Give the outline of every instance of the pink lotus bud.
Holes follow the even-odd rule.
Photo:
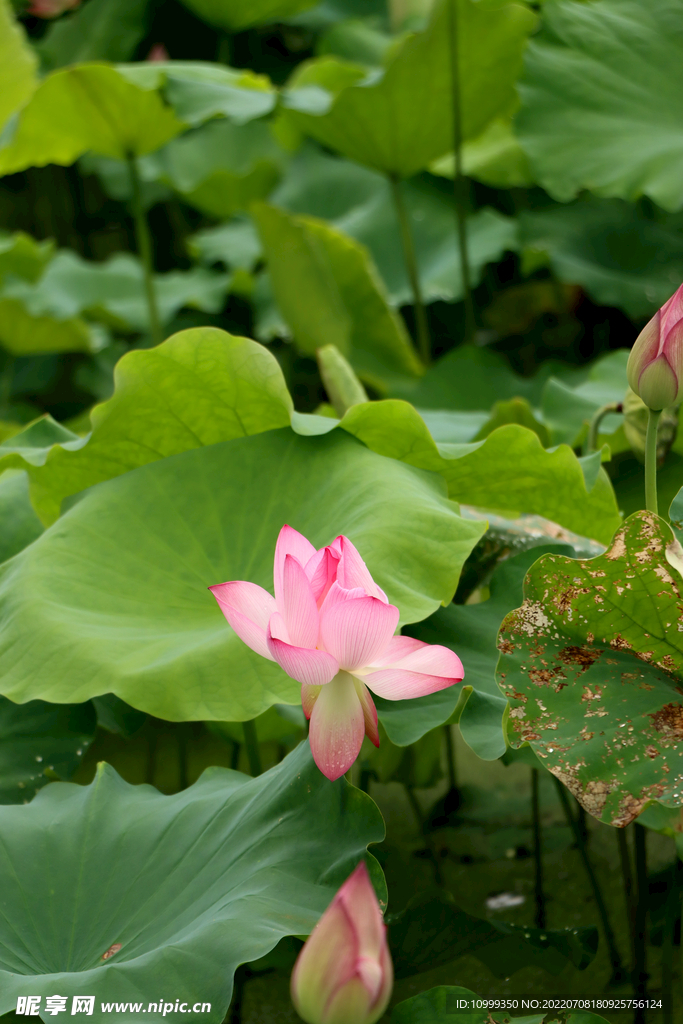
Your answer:
[[[28,14],[44,19],[53,19],[59,16],[66,11],[74,9],[80,5],[81,0],[34,0],[27,10]]]
[[[681,285],[671,298],[657,312],[641,332],[634,344],[627,365],[627,374],[630,387],[651,410],[659,410],[679,403],[683,397],[683,285]]]
[[[294,968],[291,981],[291,995],[295,1008],[306,1024],[374,1024],[383,1014],[388,1004],[393,984],[393,969],[386,938],[386,927],[365,863],[361,862],[339,890],[303,947]]]
[[[151,48],[146,58],[145,58],[147,62],[165,62],[169,61],[169,54],[164,44],[162,43],[156,43]]]

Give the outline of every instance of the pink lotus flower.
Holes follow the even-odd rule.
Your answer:
[[[82,0],[34,0],[27,10],[27,13],[43,19],[52,19],[57,17],[66,11],[77,8],[80,4]]]
[[[321,918],[299,954],[291,979],[291,995],[296,1010],[307,1024],[374,1024],[385,1011],[390,998],[393,982],[393,969],[386,938],[386,926],[364,862],[362,862],[342,886]]]
[[[657,312],[640,333],[632,348],[627,365],[627,374],[630,387],[650,409],[659,410],[679,403],[683,395],[683,284]]]
[[[369,690],[391,701],[433,693],[464,679],[462,661],[450,649],[395,635],[400,613],[373,580],[360,555],[349,539],[340,535],[330,545],[317,551],[301,534],[285,524],[277,540],[274,563],[274,597],[258,585],[240,580],[209,587],[232,628],[253,651],[278,663],[290,677],[301,683],[301,704],[310,723],[309,739],[313,756],[320,770],[332,781],[344,774],[357,758],[365,734],[379,747],[377,712]]]

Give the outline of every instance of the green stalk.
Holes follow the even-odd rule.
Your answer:
[[[636,822],[634,826],[636,875],[637,885],[637,901],[635,907],[635,938],[633,983],[634,995],[638,998],[644,999],[646,995],[647,969],[646,947],[647,939],[647,918],[649,898],[649,889],[647,869],[646,828]],[[639,1019],[637,1010],[635,1020],[644,1019],[644,1014]]]
[[[459,58],[459,26],[457,5],[459,0],[449,0],[449,32],[451,87],[451,104],[453,123],[454,181],[454,194],[456,218],[456,227],[460,256],[465,314],[465,342],[471,341],[475,335],[476,326],[471,281],[471,274],[468,247],[466,215],[466,191],[467,185],[462,166],[462,103]]]
[[[8,352],[5,352],[2,370],[0,374],[0,419],[7,417],[9,413],[9,408],[11,400],[12,387],[14,376],[15,357]]]
[[[450,725],[444,725],[443,728],[445,743],[449,786],[452,791],[458,792],[454,743]]]
[[[413,296],[418,352],[423,362],[427,365],[431,362],[431,346],[428,322],[419,279],[417,260],[411,228],[402,192],[400,179],[394,175],[388,175],[389,178],[401,236],[404,258]]]
[[[553,777],[560,801],[568,823],[572,829],[577,847],[579,851],[587,877],[591,886],[607,943],[612,970],[612,981],[622,980],[623,968],[619,952],[599,884],[588,856],[586,847],[580,827],[572,811],[566,789],[557,778]]]
[[[253,777],[259,776],[262,772],[262,766],[260,757],[260,753],[256,728],[254,720],[250,720],[242,722],[244,738],[250,772]]]
[[[132,202],[138,253],[142,263],[144,278],[144,286],[147,303],[151,337],[154,346],[160,344],[163,340],[154,283],[154,276],[151,238],[147,220],[142,202],[140,177],[136,157],[129,153],[128,162],[132,194]]]
[[[539,770],[531,767],[532,815],[535,873],[535,899],[536,905],[535,924],[537,928],[542,929],[546,927],[546,906],[543,883],[543,869],[539,791]]]
[[[662,996],[664,1020],[664,1024],[674,1024],[673,1001],[673,962],[675,930],[676,921],[679,911],[680,890],[679,879],[682,863],[677,857],[672,875],[671,889],[667,899],[662,948]]]
[[[613,412],[622,412],[622,403],[613,402],[605,405],[598,409],[594,414],[590,422],[588,434],[584,454],[589,454],[597,450],[598,444],[599,429],[603,419],[609,414]]]
[[[657,426],[663,410],[649,410],[645,446],[645,491],[646,509],[658,515],[657,482]]]
[[[616,828],[621,867],[626,913],[630,943],[630,951],[631,963],[634,964],[635,952],[635,919],[636,897],[631,860],[628,846],[627,831],[623,828]]]

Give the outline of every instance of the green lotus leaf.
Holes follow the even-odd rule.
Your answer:
[[[256,25],[280,21],[314,6],[316,0],[182,0],[183,3],[199,17],[212,25],[230,32],[235,32]]]
[[[303,66],[292,78],[284,101],[294,122],[306,133],[349,158],[374,169],[402,177],[410,177],[452,148],[452,117],[449,2],[437,2],[426,31],[410,34],[388,49],[383,71],[370,70],[327,56]],[[458,43],[463,139],[476,138],[493,118],[509,109],[514,99],[514,84],[518,75],[524,43],[535,22],[535,14],[519,3],[490,0],[458,0]]]
[[[312,355],[320,347],[332,343],[347,357],[360,377],[382,392],[398,381],[419,377],[421,368],[402,320],[388,305],[385,293],[369,254],[362,246],[326,223],[313,218],[292,216],[271,206],[259,204],[252,207],[268,261],[270,278],[279,307],[290,326],[301,352]]]
[[[27,42],[23,28],[16,21],[11,3],[7,0],[0,0],[0,129],[4,128],[12,114],[25,104],[38,84],[36,75],[37,61],[35,56]]]
[[[19,995],[67,995],[69,1010],[74,996],[94,996],[93,1022],[111,1019],[102,1003],[131,1001],[138,1004],[115,1013],[124,1024],[139,1020],[162,1021],[165,996],[189,1004],[187,1013],[173,1013],[178,1020],[192,1020],[194,1003],[211,1004],[202,1016],[210,1024],[220,1024],[228,1010],[236,966],[267,954],[284,935],[309,933],[338,887],[366,853],[367,844],[383,840],[382,818],[371,799],[342,780],[331,785],[314,766],[305,742],[274,769],[255,779],[227,769],[209,768],[192,787],[168,797],[147,785],[130,786],[104,763],[89,787],[60,782],[47,787],[26,807],[0,807],[0,824],[4,838],[0,859],[4,911],[0,923],[0,1013],[14,1009]],[[382,874],[374,863],[381,899],[386,900]]]
[[[680,626],[683,609],[683,552],[669,525],[650,512],[637,512],[626,521],[603,556],[585,560],[547,554],[532,567],[525,580],[523,605],[505,618],[499,636],[498,683],[510,702],[509,738],[514,747],[528,741],[544,765],[566,785],[589,812],[601,820],[623,828],[653,800],[672,808],[683,805],[683,746],[683,700],[680,693],[683,674],[683,642]]]
[[[287,428],[194,449],[151,463],[88,490],[39,539],[0,568],[0,672],[2,692],[17,702],[36,698],[73,704],[110,691],[139,709],[171,721],[202,719],[237,721],[253,718],[274,703],[298,703],[301,689],[276,664],[257,655],[232,633],[207,587],[214,583],[243,578],[270,589],[275,541],[283,523],[291,524],[320,548],[342,532],[352,538],[378,582],[401,611],[402,622],[419,620],[452,598],[463,564],[486,525],[462,519],[446,496],[441,478],[376,454],[340,430],[318,437],[300,437]],[[152,458],[158,454],[153,434],[148,436]],[[211,394],[205,394],[207,417],[211,415]]]
[[[268,77],[243,68],[236,70],[219,64],[197,61],[163,61],[120,65],[116,68],[125,78],[143,89],[160,89],[181,120],[192,125],[198,125],[210,118],[220,116],[228,118],[239,125],[270,113],[275,106],[277,95]]]
[[[528,156],[535,179],[554,197],[565,203],[585,187],[598,195],[633,199],[645,193],[665,209],[676,210],[683,204],[683,143],[679,131],[683,85],[683,67],[680,60],[680,21],[683,11],[681,0],[653,4],[647,0],[602,0],[597,4],[558,0],[544,5],[542,30],[531,42],[526,53],[525,73],[519,85],[523,105],[517,120],[517,134]]]
[[[12,291],[19,297],[0,294],[0,344],[13,355],[22,356],[60,352],[91,352],[98,347],[98,337],[92,326],[78,316],[61,317],[45,312],[32,312],[22,299],[34,287],[26,282],[17,281],[5,287],[5,293]]]
[[[277,361],[258,343],[212,328],[196,328],[174,335],[157,348],[132,351],[120,360],[115,370],[115,396],[92,410],[93,433],[87,442],[70,434],[61,437],[31,435],[26,461],[30,466],[32,500],[42,520],[47,523],[56,520],[63,499],[103,480],[109,479],[136,467],[193,448],[288,425],[293,404]],[[20,449],[25,439],[23,434],[0,447],[0,454]],[[14,455],[11,464],[19,467],[22,463]]]
[[[30,502],[27,473],[17,470],[10,470],[0,475],[0,562],[5,561],[22,550],[43,532],[43,528]]]
[[[44,36],[36,44],[44,68],[50,70],[82,62],[99,61],[124,61],[130,59],[147,31],[146,18],[147,6],[145,0],[130,0],[123,6],[116,0],[92,0],[72,13],[49,24]]]
[[[407,977],[447,964],[464,955],[473,955],[488,967],[497,978],[504,978],[521,969],[532,966],[540,967],[554,975],[561,973],[570,963],[579,970],[585,969],[595,957],[598,944],[598,933],[595,927],[552,929],[539,929],[479,918],[460,908],[450,893],[440,890],[436,892],[426,892],[414,897],[403,911],[389,917],[389,940],[397,978]]]
[[[44,79],[20,114],[15,129],[0,147],[0,174],[9,174],[33,166],[43,166],[50,163],[69,165],[87,151],[124,160],[128,154],[142,155],[158,149],[183,130],[184,125],[163,102],[157,92],[141,89],[126,80],[115,68],[102,64],[84,64],[53,72]]]
[[[543,419],[553,443],[565,443],[576,446],[582,443],[586,436],[590,420],[599,409],[609,403],[622,403],[628,389],[626,372],[629,350],[621,349],[607,354],[596,361],[590,368],[586,379],[572,386],[554,377],[548,378],[544,386],[541,401]],[[608,442],[613,453],[621,449],[617,432],[623,423],[623,417],[616,412],[605,417],[601,425],[599,443]]]
[[[18,300],[32,319],[52,318],[57,324],[78,323],[81,314],[87,314],[121,329],[143,331],[148,329],[149,317],[144,288],[144,273],[139,259],[129,253],[118,253],[101,263],[86,261],[70,250],[63,250],[52,259],[41,278],[33,284],[22,281],[12,281],[4,287],[0,301],[0,311],[9,300]],[[168,322],[182,306],[191,306],[207,312],[219,312],[223,305],[229,281],[229,277],[200,267],[187,271],[177,270],[155,276],[154,281],[160,316],[163,323]],[[4,342],[7,347],[16,349],[18,341]]]
[[[170,185],[191,204],[209,215],[224,218],[248,206],[253,201],[265,198],[278,182],[285,155],[265,122],[259,121],[238,125],[226,120],[214,120],[170,143],[156,154],[145,158],[144,172]]]
[[[23,232],[19,231],[12,234],[0,233],[0,284],[7,275],[12,275],[30,281],[35,281],[41,274],[52,256],[55,244],[50,240],[39,242]]]
[[[55,778],[69,779],[79,765],[85,752],[92,742],[97,724],[95,710],[91,702],[74,705],[56,705],[34,700],[21,706],[4,698],[0,698],[0,804],[28,803],[37,791]],[[0,962],[2,956],[0,939]]]
[[[435,443],[417,411],[406,402],[392,399],[353,406],[344,416],[340,425],[379,453],[440,473],[447,482],[449,496],[456,501],[489,509],[512,510],[544,516],[579,534],[607,543],[621,522],[613,491],[604,470],[600,468],[592,488],[588,491],[581,464],[569,447],[563,444],[553,451],[544,451],[537,434],[513,423],[496,429],[483,441],[467,444]]]
[[[463,174],[497,188],[527,187],[533,184],[527,158],[514,132],[510,117],[502,116],[492,120],[479,137],[463,144],[462,151]],[[431,165],[430,169],[432,173],[450,178],[454,178],[455,168],[454,154],[448,154]]]
[[[676,225],[647,218],[638,208],[619,200],[603,200],[587,197],[568,206],[553,205],[545,209],[524,212],[520,217],[521,245],[547,253],[558,280],[583,286],[597,304],[621,308],[632,318],[649,317],[667,300],[683,279],[683,243]]]

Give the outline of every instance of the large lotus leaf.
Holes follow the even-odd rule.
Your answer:
[[[130,59],[147,30],[147,0],[129,0],[124,6],[117,0],[90,0],[86,4],[67,16],[51,23],[37,46],[44,68],[50,70],[82,62],[95,61],[124,61]]]
[[[12,459],[11,466],[29,465],[33,503],[46,524],[57,518],[63,499],[96,483],[118,475],[136,467],[193,448],[288,425],[293,405],[277,360],[258,343],[212,328],[196,328],[174,335],[155,349],[131,351],[120,360],[114,372],[116,389],[113,398],[91,410],[92,434],[87,443],[68,432],[58,437],[50,425],[42,426],[37,437],[35,424],[26,449],[24,435],[9,439],[0,450]]]
[[[399,399],[357,405],[348,410],[340,425],[380,453],[441,474],[447,482],[449,496],[456,501],[493,510],[522,512],[541,515],[577,533],[607,543],[619,525],[620,518],[613,490],[604,470],[600,468],[592,487],[589,491],[581,464],[569,446],[561,445],[553,451],[544,450],[537,435],[527,428],[512,424],[495,429],[485,440],[469,444],[435,443],[416,409]]]
[[[23,29],[16,21],[10,0],[0,0],[0,129],[4,128],[11,115],[25,104],[37,86],[36,69],[37,63],[36,58],[28,44]]]
[[[525,74],[519,85],[522,103],[516,129],[537,181],[556,198],[566,202],[585,187],[600,195],[633,199],[644,193],[666,209],[678,209],[683,203],[683,142],[678,129],[683,111],[683,67],[680,60],[683,10],[683,0],[603,0],[599,3],[577,3],[570,0],[555,0],[544,5],[542,32],[528,45]]]
[[[184,4],[198,16],[210,24],[230,32],[235,32],[256,25],[282,20],[314,6],[316,0],[181,0]]]
[[[374,266],[365,248],[324,222],[308,217],[295,217],[263,203],[253,208],[268,261],[270,277],[279,307],[291,327],[298,346],[302,352],[313,355],[319,347],[332,342],[349,359],[359,376],[382,392],[398,380],[418,377],[421,368],[402,320],[388,305],[385,293]]]
[[[452,148],[452,85],[450,59],[450,1],[440,0],[425,31],[409,35],[389,49],[384,71],[371,70],[367,76],[360,68],[327,56],[302,67],[295,75],[285,101],[296,123],[308,134],[355,161],[384,172],[404,177],[412,176]],[[532,12],[521,4],[494,0],[457,0],[459,75],[460,79],[463,138],[476,138],[492,118],[509,108],[514,98],[514,84],[520,68],[523,45],[536,20]]]
[[[0,233],[0,284],[5,276],[11,275],[31,281],[36,280],[41,274],[52,256],[55,244],[50,240],[39,242],[23,232],[19,231],[12,234]]]
[[[277,183],[285,155],[266,123],[260,120],[238,126],[226,120],[212,121],[178,139],[173,140],[160,152],[145,159],[144,171],[148,177],[152,175],[170,185],[184,196],[187,201],[204,212],[217,217],[228,217],[238,210],[246,208],[252,201],[265,198]]]
[[[104,763],[89,787],[60,782],[46,788],[26,807],[0,807],[3,844],[0,862],[4,910],[0,924],[0,1014],[15,1008],[18,995],[67,995],[69,1010],[74,996],[95,996],[92,1021],[107,1021],[114,1015],[101,1007],[104,1001],[132,1001],[138,1005],[114,1012],[121,1022],[162,1020],[165,997],[189,1003],[188,1011],[173,1014],[176,1020],[193,1020],[191,1008],[197,1001],[212,1004],[202,1019],[219,1024],[228,1010],[235,967],[265,955],[285,935],[309,933],[346,876],[365,855],[367,845],[383,839],[383,823],[374,801],[342,780],[331,785],[314,766],[305,742],[275,768],[255,779],[227,769],[209,768],[192,787],[169,797],[146,785],[130,786]]]
[[[156,92],[142,89],[129,82],[112,67],[102,64],[83,64],[54,72],[44,79],[20,114],[15,130],[0,149],[0,174],[8,174],[33,166],[43,166],[50,163],[69,165],[88,150],[102,155],[124,160],[129,153],[142,155],[158,149],[183,130],[184,125],[164,103]]]
[[[451,604],[438,610],[429,618],[406,628],[404,632],[427,643],[444,645],[458,653],[466,670],[459,712],[459,724],[462,736],[479,757],[485,760],[495,760],[505,753],[506,743],[502,725],[506,704],[496,684],[496,668],[498,657],[496,642],[500,625],[506,614],[519,605],[523,597],[522,590],[525,573],[540,556],[553,548],[543,544],[518,553],[500,563],[490,580],[490,597],[481,603],[470,605]],[[400,724],[405,731],[414,730],[414,715],[411,723],[409,701],[395,702],[403,718],[394,713],[391,721],[382,719],[393,740]],[[449,708],[445,702],[441,709],[431,697],[432,716],[426,728],[434,728],[448,719],[456,709],[459,693],[452,693]],[[574,553],[572,548],[555,544],[554,549],[562,553]],[[421,704],[431,698],[417,698]],[[421,712],[426,718],[426,708]]]
[[[552,206],[546,209],[524,212],[520,218],[521,245],[549,253],[552,269],[561,281],[582,285],[598,304],[622,308],[631,318],[648,317],[667,300],[683,278],[683,242],[679,231],[645,216],[636,207],[619,200],[601,200],[588,198],[568,206]]]
[[[0,475],[0,562],[4,562],[22,550],[43,532],[43,528],[30,502],[27,473],[17,470],[11,470]]]
[[[223,116],[239,125],[268,114],[275,106],[277,96],[269,78],[246,69],[235,70],[221,65],[204,62],[167,61],[120,65],[117,70],[128,80],[142,88],[163,90],[164,95],[180,119],[192,125],[197,125],[212,117]]]
[[[332,221],[335,226],[368,247],[387,289],[390,303],[397,305],[413,302],[413,296],[406,269],[396,210],[390,186],[384,175],[324,153],[309,142],[291,161],[281,183],[271,197],[272,203],[293,213],[310,215]],[[429,302],[439,299],[453,301],[462,298],[463,290],[460,257],[456,239],[452,184],[421,176],[402,185],[403,198],[411,226],[423,297]],[[506,250],[517,250],[518,243],[516,222],[489,208],[482,208],[468,218],[467,224],[470,265],[473,283],[479,283],[485,264],[498,261]]]
[[[407,977],[447,964],[464,955],[473,955],[488,967],[497,978],[505,978],[518,970],[531,966],[540,967],[552,974],[557,975],[570,964],[581,970],[586,968],[595,957],[598,943],[598,933],[595,927],[552,929],[539,929],[479,918],[461,909],[449,893],[440,890],[417,895],[402,912],[389,917],[389,940],[397,978]]]
[[[547,555],[532,567],[525,582],[523,606],[507,616],[500,628],[498,682],[510,702],[509,731],[513,746],[528,741],[544,764],[568,787],[591,814],[617,827],[627,825],[654,799],[671,808],[683,805],[682,721],[683,638],[681,633],[683,553],[668,524],[650,512],[637,512],[625,522],[605,554],[589,560]]]
[[[230,268],[241,269],[252,272],[262,255],[262,248],[256,228],[252,221],[245,217],[235,217],[227,223],[201,230],[187,239],[188,250],[193,257],[204,264],[211,266],[218,262]]]
[[[57,705],[34,701],[19,705],[0,697],[0,804],[28,803],[38,790],[55,778],[69,779],[78,767],[85,752],[92,742],[97,724],[95,710],[91,702],[74,705]]]
[[[465,988],[445,985],[432,988],[408,999],[394,1007],[391,1017],[391,1024],[493,1024],[513,1024],[514,1020],[522,1024],[588,1024],[610,1024],[604,1018],[586,1011],[576,1011],[568,1012],[564,1010],[551,1011],[522,1017],[512,1017],[508,1012],[485,1009],[487,999]],[[491,1005],[496,1002],[495,997],[490,999]]]
[[[243,579],[271,588],[275,538],[284,523],[290,523],[319,547],[343,532],[357,545],[375,578],[399,608],[403,622],[424,618],[441,603],[451,600],[464,561],[486,526],[460,518],[439,477],[382,457],[339,430],[322,437],[300,437],[287,428],[196,449],[155,462],[90,489],[35,542],[0,569],[0,614],[5,625],[0,656],[1,691],[14,700],[42,699],[76,702],[111,691],[135,707],[168,720],[214,719],[237,721],[252,718],[274,703],[298,703],[300,687],[275,664],[254,653],[232,633],[207,587],[221,581]]]
[[[30,317],[51,317],[61,321],[69,321],[84,313],[97,317],[123,329],[130,328],[142,331],[148,329],[148,309],[145,297],[143,269],[138,258],[129,253],[118,253],[101,263],[86,261],[73,251],[63,250],[54,257],[40,279],[34,284],[16,281],[6,285],[2,294],[8,298],[20,300]],[[219,312],[224,302],[229,280],[228,275],[215,273],[204,268],[194,268],[188,271],[173,271],[155,276],[154,281],[160,316],[163,323],[168,322],[182,306],[192,306],[207,312]]]
[[[52,314],[31,311],[21,298],[5,294],[0,296],[0,344],[13,355],[24,356],[47,353],[77,351],[91,352],[98,347],[98,339],[91,326],[78,316],[60,317]],[[23,295],[35,286],[17,281],[5,287],[5,293],[12,291]]]

